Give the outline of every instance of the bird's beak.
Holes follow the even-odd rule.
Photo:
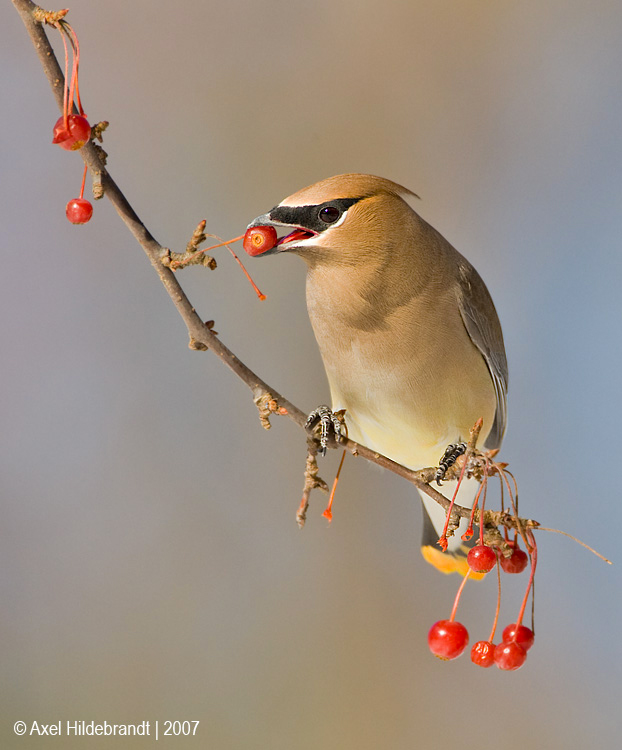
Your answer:
[[[254,227],[261,226],[275,226],[274,222],[270,218],[270,212],[259,216],[250,223],[247,227],[248,230]]]
[[[271,212],[259,216],[248,225],[247,230],[254,227],[269,226],[274,227],[278,234],[282,235],[277,241],[275,246],[264,252],[260,255],[269,255],[304,247],[301,243],[313,237],[317,236],[317,232],[312,231],[296,225],[284,223],[271,218]]]

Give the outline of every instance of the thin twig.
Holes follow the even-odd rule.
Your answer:
[[[613,562],[598,552],[593,548],[582,541],[576,537],[564,531],[558,529],[550,528],[539,526],[538,529],[542,531],[547,531],[556,533],[561,534],[571,539],[577,543],[590,551],[598,557],[612,566]]]
[[[325,481],[318,476],[319,470],[316,457],[318,450],[317,442],[313,438],[307,437],[307,456],[305,472],[304,476],[305,480],[302,497],[299,507],[296,514],[296,520],[300,529],[304,526],[309,503],[309,497],[312,490],[318,488],[327,493],[328,487]]]

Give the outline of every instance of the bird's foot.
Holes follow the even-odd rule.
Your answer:
[[[466,452],[467,448],[467,444],[463,442],[460,443],[448,445],[444,453],[439,462],[439,467],[436,472],[435,476],[435,480],[439,486],[440,486],[448,470],[456,461],[458,457]]]
[[[334,412],[326,405],[321,405],[310,413],[305,424],[305,430],[312,432],[319,421],[320,428],[319,446],[319,452],[324,457],[332,436],[337,443],[341,442],[343,435],[342,429],[343,425],[343,411],[338,412]]]

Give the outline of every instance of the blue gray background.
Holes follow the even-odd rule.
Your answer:
[[[564,537],[541,533],[536,605],[537,639],[526,666],[514,674],[435,660],[426,649],[430,623],[448,615],[458,579],[435,574],[419,557],[419,503],[409,485],[358,460],[347,460],[330,528],[320,516],[325,498],[315,494],[305,530],[295,527],[305,455],[304,435],[287,420],[274,420],[271,432],[261,430],[249,392],[213,356],[188,350],[186,330],[141,251],[104,200],[88,226],[72,227],[64,217],[64,204],[79,191],[82,159],[50,145],[57,110],[22,23],[9,2],[2,2],[1,232],[0,414],[2,700],[0,716],[2,747],[91,747],[96,741],[15,738],[14,721],[200,719],[198,737],[168,741],[178,747],[360,750],[461,746],[464,750],[609,747],[619,738],[621,578],[618,552],[622,184],[620,143],[622,6],[616,1],[351,0],[190,2],[74,0],[70,15],[83,47],[81,84],[88,116],[112,122],[105,141],[111,172],[160,242],[180,251],[200,219],[221,236],[239,235],[250,220],[302,186],[347,170],[377,173],[406,185],[421,196],[420,212],[476,265],[493,294],[503,324],[510,365],[509,424],[503,454],[519,478],[523,513],[580,536],[618,563],[612,568]],[[247,263],[268,299],[260,304],[226,251],[218,251],[219,269],[185,271],[181,280],[201,314],[244,361],[306,411],[327,399],[328,391],[304,307],[304,264],[290,256]],[[467,587],[460,614],[474,640],[487,636],[495,602],[494,581]],[[506,584],[501,622],[513,622],[526,580]],[[338,458],[332,454],[320,467],[330,481]]]

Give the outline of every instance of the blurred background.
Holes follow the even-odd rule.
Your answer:
[[[249,221],[304,185],[350,170],[390,177],[421,195],[420,213],[475,264],[491,290],[503,325],[510,366],[509,426],[502,454],[519,478],[523,514],[578,535],[617,563],[612,568],[566,538],[541,532],[536,600],[537,642],[518,673],[478,669],[467,657],[445,664],[429,654],[425,635],[434,621],[448,616],[459,580],[436,573],[419,557],[420,509],[414,490],[395,477],[350,457],[344,468],[330,528],[321,516],[326,497],[314,494],[305,530],[295,525],[305,459],[305,436],[288,420],[274,418],[271,432],[261,429],[250,394],[211,354],[189,351],[185,328],[144,255],[105,200],[97,203],[91,223],[75,228],[64,218],[65,203],[79,194],[82,161],[49,143],[58,112],[34,51],[12,3],[2,2],[0,171],[2,246],[0,357],[1,627],[2,658],[1,743],[3,747],[90,747],[94,739],[15,738],[13,722],[201,720],[196,738],[167,738],[170,746],[237,749],[497,748],[605,748],[619,739],[621,577],[617,530],[620,398],[621,234],[622,7],[617,0],[498,0],[357,0],[108,1],[73,0],[69,17],[82,43],[81,90],[90,121],[110,120],[105,139],[110,171],[159,242],[181,251],[201,218],[223,238],[241,234]],[[303,263],[286,255],[247,263],[268,300],[260,303],[224,248],[216,271],[189,269],[180,278],[198,311],[243,361],[305,411],[326,400],[329,393],[305,309]],[[472,642],[488,636],[495,605],[495,580],[467,586],[459,617],[469,628]],[[514,622],[527,577],[505,582],[501,624]],[[332,481],[338,456],[321,461],[321,475]],[[116,746],[148,745],[152,739],[116,740]]]

